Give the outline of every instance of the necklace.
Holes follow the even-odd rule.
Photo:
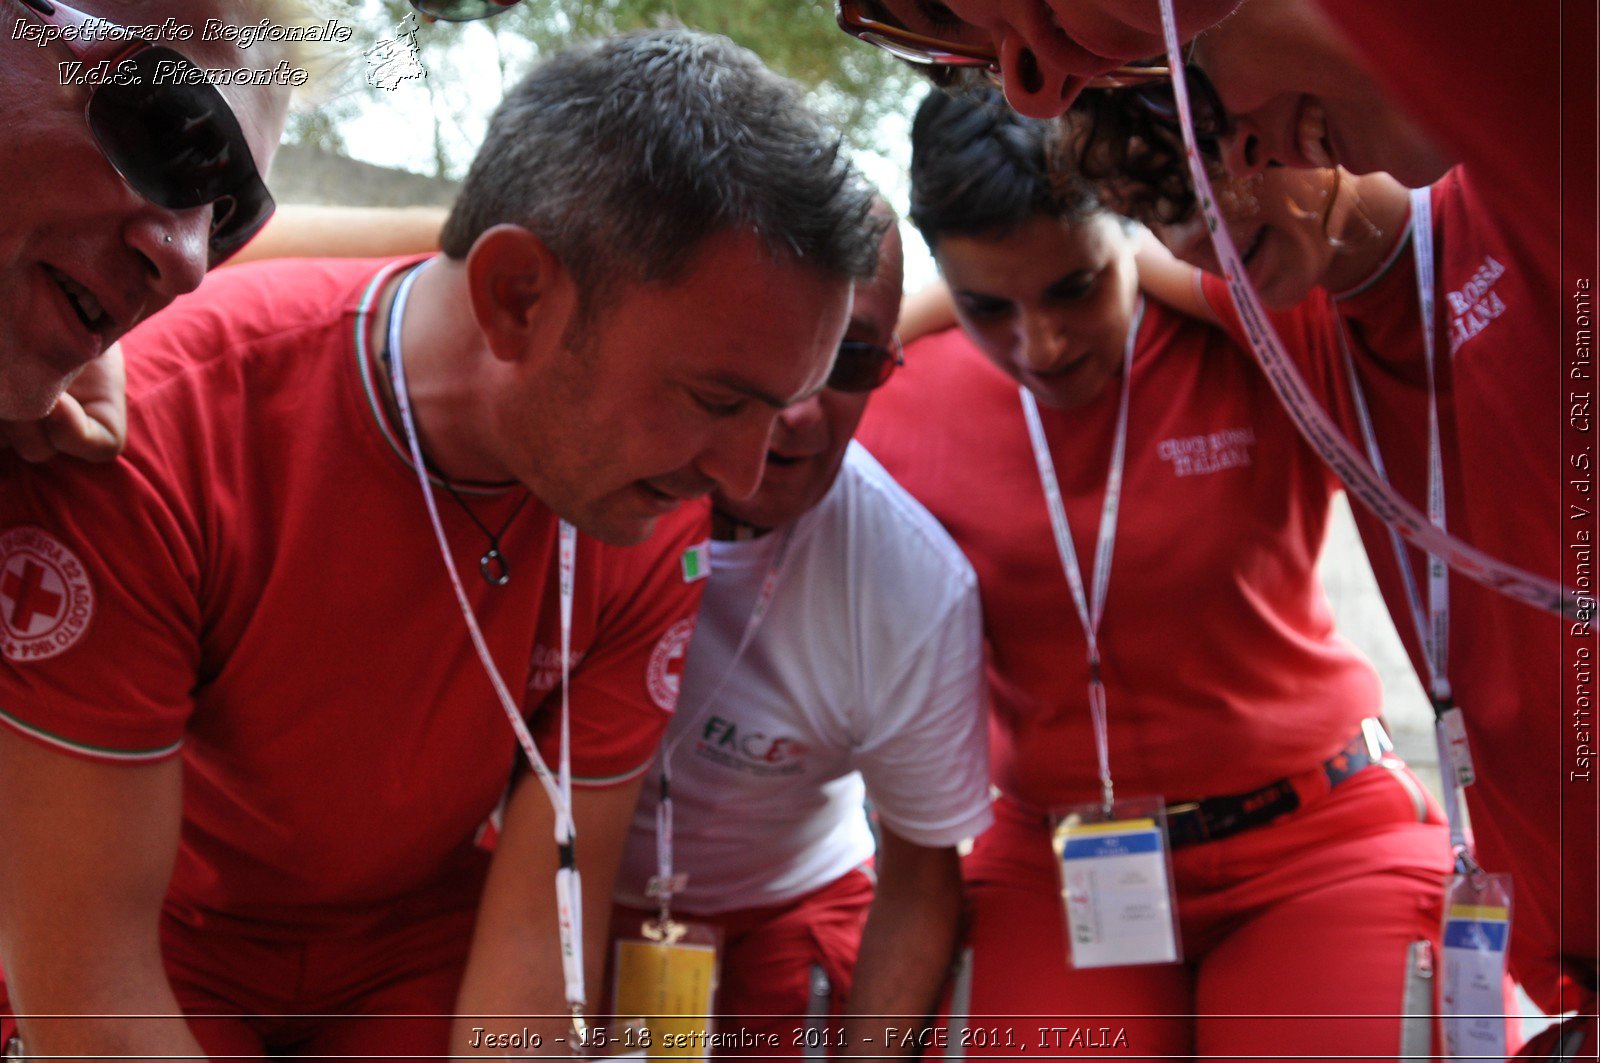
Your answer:
[[[497,532],[493,532],[471,509],[449,481],[441,477],[441,481],[452,499],[489,540],[489,546],[479,558],[479,570],[483,579],[492,586],[506,586],[510,577],[509,565],[500,549],[500,540],[526,505],[529,495],[525,493]]]
[[[479,558],[479,572],[485,583],[497,587],[506,586],[511,578],[509,564],[501,549],[501,540],[526,505],[531,492],[526,492],[497,531],[492,531],[472,509],[447,477],[423,454],[422,459],[425,470],[441,484],[455,503],[490,542]],[[397,296],[386,327],[385,342],[377,355],[387,371],[390,394],[384,394],[386,413],[399,414],[398,390],[402,385],[395,364],[400,358],[400,327],[402,323],[405,299]],[[418,266],[413,274],[423,268]]]

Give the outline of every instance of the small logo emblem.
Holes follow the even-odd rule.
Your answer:
[[[653,651],[647,667],[647,685],[651,698],[658,707],[667,712],[674,712],[679,696],[683,669],[688,646],[696,624],[692,618],[686,618],[677,622],[664,633]]]
[[[397,24],[395,37],[381,39],[365,51],[367,65],[366,80],[371,87],[394,92],[404,81],[426,79],[427,73],[420,61],[418,39],[419,22],[415,13],[409,13]]]
[[[87,572],[79,557],[53,536],[36,527],[22,525],[0,534],[0,651],[10,661],[23,662],[47,659],[63,652],[76,643],[87,630],[94,611],[94,594]]]
[[[691,583],[709,576],[712,568],[710,554],[709,543],[702,542],[687,549],[681,557],[683,582]]]

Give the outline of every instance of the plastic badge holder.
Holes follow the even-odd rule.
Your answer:
[[[706,925],[669,920],[664,928],[653,919],[646,923],[640,936],[617,939],[615,946],[614,1010],[622,1049],[642,1048],[650,1059],[707,1059],[711,1054],[708,1047],[713,1028],[720,956],[720,930]]]
[[[1160,798],[1148,797],[1116,801],[1109,810],[1100,802],[1071,807],[1057,812],[1053,837],[1062,892],[1070,966],[1082,968],[1181,963],[1182,954],[1175,914],[1177,910],[1166,834],[1164,805]]]
[[[1447,879],[1442,944],[1440,998],[1447,1055],[1452,1058],[1505,1059],[1506,1052],[1505,980],[1507,951],[1511,927],[1511,881],[1508,875],[1475,870]]]

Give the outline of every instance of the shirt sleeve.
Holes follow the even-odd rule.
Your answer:
[[[708,567],[704,543],[709,533],[709,508],[697,504],[665,521],[648,542],[632,549],[609,547],[580,536],[578,551],[595,550],[600,562],[590,571],[601,593],[588,600],[590,615],[574,625],[586,624],[592,633],[571,670],[571,760],[574,785],[597,787],[617,786],[643,773],[652,761],[676,704],[684,658],[693,630]],[[556,679],[532,706],[532,730],[542,754],[553,768],[560,753],[560,686]],[[553,595],[540,626],[536,652],[559,664],[559,621]]]
[[[191,711],[200,655],[200,566],[193,523],[151,456],[156,442],[144,437],[147,425],[134,424],[135,448],[111,465],[88,465],[65,459],[32,467],[9,455],[0,464],[0,626],[3,630],[3,666],[0,670],[0,721],[30,738],[70,754],[112,762],[155,761],[176,753]]]
[[[981,620],[976,582],[969,572],[945,611],[933,617],[925,637],[914,643],[870,710],[873,719],[883,721],[857,750],[856,763],[863,775],[869,799],[882,821],[900,836],[915,844],[931,847],[952,846],[985,830],[991,822]]]

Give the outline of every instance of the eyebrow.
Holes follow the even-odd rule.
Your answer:
[[[1068,289],[1076,287],[1086,280],[1092,280],[1099,273],[1096,269],[1085,267],[1062,276],[1052,283],[1046,289],[1046,294],[1060,294]]]
[[[719,372],[708,375],[708,381],[734,393],[757,401],[777,411],[781,411],[810,399],[825,389],[825,384],[793,398],[785,398],[771,393],[736,376]]]

